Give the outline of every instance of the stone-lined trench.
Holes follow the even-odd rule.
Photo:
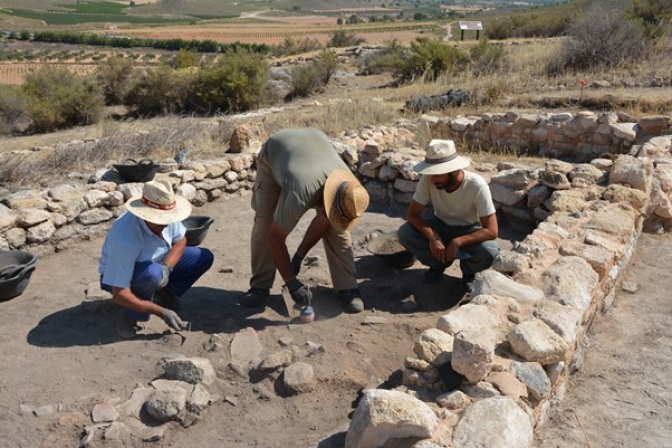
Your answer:
[[[530,162],[473,163],[471,168],[488,179],[500,220],[521,221],[535,229],[510,251],[503,251],[490,269],[478,275],[470,294],[470,303],[448,311],[432,329],[419,334],[403,368],[403,386],[393,390],[368,389],[354,414],[346,439],[346,447],[377,447],[389,438],[418,438],[415,448],[488,446],[492,447],[531,446],[534,429],[545,421],[548,411],[562,399],[569,375],[582,364],[583,338],[596,313],[609,308],[620,273],[627,264],[642,229],[661,232],[671,227],[672,211],[671,117],[659,116],[639,119],[623,114],[564,113],[534,116],[512,113],[453,118],[425,116],[419,122],[401,121],[391,125],[371,126],[335,137],[335,147],[364,183],[374,201],[383,204],[407,204],[412,196],[418,175],[411,169],[425,154],[415,141],[416,132],[457,140],[458,147],[503,148],[548,158]],[[37,191],[27,190],[7,195],[0,206],[0,248],[28,250],[39,255],[60,250],[80,239],[103,236],[129,197],[141,193],[142,184],[124,182],[115,171],[104,168],[93,173],[86,185],[64,184]],[[158,176],[169,180],[177,191],[197,206],[237,194],[253,185],[255,152],[266,137],[261,126],[249,122],[236,127],[227,154],[213,161],[161,161]],[[448,391],[447,372],[460,373],[458,388]]]

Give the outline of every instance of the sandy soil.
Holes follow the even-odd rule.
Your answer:
[[[672,257],[672,240],[669,236],[663,237],[644,234],[640,239],[629,268],[622,277],[624,281],[638,285],[636,293],[619,291],[615,299],[615,305],[604,315],[599,316],[589,334],[590,344],[583,369],[572,377],[569,390],[559,410],[551,414],[549,421],[537,439],[537,446],[546,448],[568,448],[599,447],[606,448],[629,447],[672,448],[672,393],[669,383],[672,366],[672,329],[669,324],[672,307],[668,291],[672,290],[672,278],[668,272]]]
[[[236,304],[249,282],[249,232],[253,217],[248,196],[205,205],[193,213],[216,218],[203,244],[216,254],[215,266],[186,294],[182,317],[192,322],[192,330],[184,339],[166,331],[160,319],[152,318],[137,340],[121,341],[114,330],[118,311],[113,305],[108,313],[89,314],[80,306],[87,285],[96,281],[97,261],[102,239],[78,243],[67,250],[41,258],[27,290],[19,297],[0,304],[0,404],[0,447],[76,447],[83,427],[89,424],[92,406],[107,399],[127,399],[137,384],[146,384],[161,374],[155,363],[164,355],[174,353],[210,358],[219,378],[207,390],[233,400],[235,405],[221,400],[202,412],[197,423],[187,429],[171,422],[163,440],[158,443],[94,441],[91,447],[130,446],[300,447],[341,448],[358,391],[369,384],[393,383],[405,357],[412,353],[412,340],[463,297],[457,266],[450,267],[440,287],[422,284],[422,266],[417,263],[407,270],[395,270],[365,250],[366,237],[374,230],[393,231],[402,221],[403,210],[373,207],[353,232],[360,285],[367,309],[359,315],[344,314],[331,285],[321,245],[308,254],[319,258],[316,265],[305,267],[300,278],[315,288],[317,321],[306,326],[291,320],[280,296],[278,280],[268,309],[249,310]],[[665,377],[672,366],[669,320],[670,304],[666,293],[672,286],[666,270],[672,260],[672,239],[645,234],[623,279],[640,285],[637,294],[618,293],[614,307],[594,325],[585,367],[572,380],[568,396],[537,439],[537,447],[668,447],[672,436],[672,396]],[[301,358],[314,368],[318,381],[316,391],[287,398],[278,386],[277,374],[266,377],[242,376],[227,367],[231,359],[229,344],[237,331],[247,327],[255,328],[263,347],[262,358],[281,349],[280,338],[290,338],[298,348],[310,341],[324,346],[325,352]],[[47,405],[61,406],[61,411],[40,418],[20,411],[21,404],[36,408]],[[505,249],[525,234],[503,226],[500,242]],[[310,217],[305,217],[290,238],[290,248],[295,246]],[[412,296],[419,309],[407,312],[402,301]],[[209,351],[212,335],[220,336],[221,349]],[[365,319],[371,316],[383,317],[385,322],[366,326]]]
[[[24,295],[0,304],[0,345],[3,355],[0,361],[0,430],[2,447],[76,447],[82,426],[90,423],[89,415],[95,404],[106,398],[127,399],[137,383],[146,384],[160,373],[155,363],[164,355],[176,352],[210,359],[220,378],[207,389],[222,396],[235,397],[236,406],[220,401],[203,411],[197,424],[186,429],[172,423],[163,441],[147,446],[296,447],[341,447],[357,392],[368,383],[381,384],[403,366],[403,358],[412,354],[412,341],[422,330],[434,326],[439,316],[460,300],[466,291],[460,286],[458,266],[451,267],[441,286],[427,286],[421,283],[423,268],[418,264],[401,272],[393,269],[364,249],[365,238],[372,230],[391,231],[401,225],[403,210],[372,209],[353,232],[360,288],[366,303],[366,311],[356,315],[344,314],[335,294],[330,288],[330,279],[321,244],[308,255],[319,257],[317,265],[306,267],[299,277],[314,288],[316,321],[306,326],[290,320],[276,282],[275,294],[266,310],[250,310],[235,304],[249,284],[249,234],[253,217],[247,196],[207,205],[193,212],[216,218],[203,244],[213,250],[217,259],[212,269],[186,295],[182,317],[193,324],[182,346],[180,336],[168,334],[162,321],[153,317],[138,340],[121,341],[114,330],[118,310],[114,308],[107,314],[89,314],[80,306],[87,285],[97,280],[96,267],[102,240],[79,243],[65,251],[42,258]],[[299,348],[310,341],[322,345],[326,352],[302,358],[315,369],[318,382],[316,391],[293,397],[285,397],[277,390],[277,374],[264,378],[242,377],[226,367],[231,360],[228,344],[236,332],[249,326],[257,330],[263,349],[262,358],[281,349],[280,338],[291,338]],[[62,404],[62,412],[39,418],[19,412],[21,403],[34,407]],[[306,216],[291,237],[290,247],[295,247],[310,218]],[[213,334],[221,335],[223,350],[211,352],[206,349]],[[501,246],[510,247],[512,239],[521,239],[523,234],[502,232]],[[419,308],[413,312],[404,311],[402,300],[412,295]],[[386,322],[373,325],[363,324],[367,316],[381,316]],[[90,446],[116,446],[102,440]],[[135,440],[131,446],[144,446]]]

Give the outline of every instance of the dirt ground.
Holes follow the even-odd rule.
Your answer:
[[[672,307],[669,292],[672,288],[672,278],[669,274],[669,267],[672,262],[672,238],[645,234],[641,237],[629,268],[622,275],[623,280],[638,285],[637,291],[633,294],[621,290],[617,293],[613,307],[604,315],[599,315],[589,334],[590,344],[583,369],[571,378],[569,390],[559,409],[551,415],[549,421],[537,439],[536,447],[561,448],[606,448],[629,447],[672,448],[672,390],[670,386],[670,373],[672,369],[672,328],[670,322]]]
[[[201,446],[242,447],[342,447],[356,393],[367,384],[381,384],[402,367],[404,358],[412,354],[412,340],[423,330],[434,326],[439,316],[457,303],[464,293],[457,266],[451,267],[441,285],[429,287],[421,283],[423,268],[418,264],[399,272],[368,252],[363,245],[367,234],[376,229],[383,231],[395,230],[402,222],[403,209],[384,210],[373,207],[353,231],[360,288],[366,304],[365,312],[355,315],[344,314],[336,294],[330,288],[330,278],[321,244],[308,255],[318,257],[317,265],[305,267],[299,277],[314,288],[316,321],[306,326],[290,320],[281,297],[278,279],[269,308],[250,310],[236,304],[249,283],[249,235],[253,219],[248,196],[206,205],[193,213],[216,219],[203,244],[215,252],[215,265],[184,297],[186,304],[180,315],[193,324],[182,346],[180,336],[163,333],[167,329],[160,319],[153,317],[138,340],[121,341],[115,333],[116,307],[108,314],[89,314],[80,306],[87,285],[97,280],[97,263],[102,240],[83,242],[61,252],[41,258],[26,291],[19,297],[0,304],[0,345],[3,355],[0,361],[0,434],[0,447],[76,447],[83,424],[90,424],[89,415],[95,404],[106,398],[127,399],[137,384],[146,384],[160,375],[156,364],[163,355],[177,352],[210,359],[220,378],[206,389],[223,397],[235,397],[235,406],[221,400],[203,411],[199,422],[185,430],[175,423],[160,442],[148,445],[163,447]],[[260,358],[281,350],[280,338],[291,338],[300,349],[309,341],[323,346],[325,352],[303,358],[314,370],[319,383],[315,391],[289,398],[277,393],[277,376],[258,379],[238,375],[227,366],[231,360],[228,344],[236,332],[247,327],[255,328],[263,349]],[[20,412],[21,403],[35,408],[61,404],[62,411],[40,418]],[[295,247],[311,216],[306,215],[290,238],[290,249]],[[512,241],[525,235],[503,230],[500,244],[509,249]],[[222,351],[207,351],[212,335],[221,335]],[[413,312],[405,311],[401,301],[412,295],[419,309]],[[364,320],[371,316],[383,317],[385,322],[366,326]],[[90,446],[114,446],[100,440]],[[144,446],[138,440],[131,446]]]
[[[41,258],[27,290],[19,297],[0,304],[0,430],[2,447],[76,447],[83,427],[90,424],[90,413],[96,403],[115,398],[126,401],[137,384],[146,384],[160,375],[156,361],[170,353],[210,358],[219,378],[206,389],[235,403],[220,400],[204,410],[195,425],[185,428],[172,422],[160,442],[131,441],[117,444],[97,439],[89,446],[220,447],[342,447],[356,395],[363,386],[389,381],[393,383],[405,357],[412,354],[412,338],[431,326],[467,292],[460,286],[458,267],[452,266],[440,286],[424,286],[419,263],[403,271],[395,270],[365,250],[366,235],[373,230],[390,231],[402,224],[403,210],[373,206],[353,232],[360,288],[366,303],[366,311],[356,315],[344,314],[330,283],[322,246],[315,247],[309,255],[319,257],[316,265],[305,267],[300,277],[315,289],[316,322],[306,325],[290,321],[276,282],[269,308],[250,310],[236,304],[249,282],[249,233],[254,213],[249,209],[249,195],[196,208],[194,214],[213,216],[215,221],[202,245],[214,251],[215,266],[186,294],[182,317],[193,324],[184,341],[178,335],[169,333],[160,319],[153,317],[137,340],[123,341],[115,335],[117,308],[106,314],[90,314],[80,307],[86,287],[97,279],[96,268],[102,240],[78,243],[64,251]],[[593,326],[585,368],[573,377],[567,398],[537,440],[537,447],[668,447],[672,434],[671,392],[664,379],[672,366],[669,325],[670,304],[666,291],[672,287],[672,280],[665,271],[672,260],[672,239],[644,235],[624,279],[640,285],[637,294],[618,293],[614,307]],[[260,358],[281,350],[280,338],[289,339],[299,348],[310,342],[322,345],[326,351],[301,358],[314,368],[318,382],[315,391],[288,398],[278,387],[277,375],[259,378],[241,375],[230,369],[229,343],[237,331],[247,327],[255,328],[263,349]],[[504,225],[499,240],[504,249],[525,236],[524,232]],[[40,418],[20,411],[21,404],[36,408],[49,404],[61,410]],[[290,248],[295,247],[309,220],[307,215],[290,238]],[[419,309],[407,312],[402,301],[412,295]],[[216,334],[220,336],[221,350],[210,351],[210,340]],[[366,317],[384,317],[383,323],[365,325]]]

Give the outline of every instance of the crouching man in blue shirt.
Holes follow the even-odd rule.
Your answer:
[[[111,227],[104,241],[99,266],[102,289],[112,293],[114,302],[123,307],[121,320],[117,323],[117,331],[120,337],[127,339],[133,338],[141,327],[137,323],[148,321],[151,314],[161,317],[168,326],[177,331],[185,329],[186,325],[176,312],[180,309],[180,297],[212,266],[214,257],[211,251],[207,249],[187,246],[185,235],[187,230],[181,221],[190,215],[192,208],[188,200],[174,194],[171,184],[163,179],[144,183],[142,198],[132,198],[126,202],[127,212],[120,216]]]

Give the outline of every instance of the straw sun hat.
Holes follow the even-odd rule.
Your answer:
[[[346,231],[355,224],[364,213],[369,204],[369,196],[366,190],[349,170],[335,170],[328,177],[324,187],[324,204],[326,213],[332,227],[340,231]]]
[[[470,163],[469,159],[458,155],[453,140],[448,140],[434,139],[429,144],[426,152],[424,161],[418,163],[413,168],[415,172],[425,175],[436,175],[448,173],[468,167]]]
[[[174,194],[171,184],[165,180],[154,180],[144,183],[142,195],[143,196],[129,199],[125,204],[128,211],[142,219],[158,225],[168,225],[182,220],[186,218],[191,214],[192,206],[186,198]]]

